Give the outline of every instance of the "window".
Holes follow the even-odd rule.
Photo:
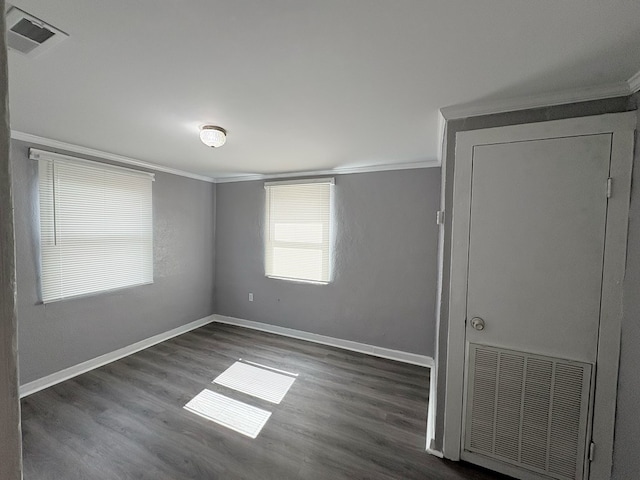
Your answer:
[[[280,278],[323,283],[328,283],[330,279],[330,242],[332,193],[334,182],[334,178],[325,178],[313,180],[269,182],[265,183],[266,199],[265,271],[267,276]]]
[[[39,160],[40,224],[41,230],[41,271],[42,299],[44,303],[71,297],[153,282],[152,174],[31,149],[29,158]]]

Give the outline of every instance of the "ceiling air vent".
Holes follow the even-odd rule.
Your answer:
[[[60,30],[25,12],[13,6],[8,9],[6,16],[7,36],[7,43],[9,48],[13,50],[32,57],[38,55],[64,40],[68,35]]]

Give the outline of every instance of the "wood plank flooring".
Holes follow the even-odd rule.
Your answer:
[[[211,324],[168,341],[25,398],[22,403],[25,480],[125,480],[129,479],[178,480],[184,479],[267,480],[307,479],[311,480],[374,479],[486,480],[507,478],[466,464],[440,460],[424,452],[429,380],[428,369],[238,327],[219,324]],[[256,439],[249,438],[186,411],[184,405],[205,388],[272,412],[272,416]],[[300,374],[279,406],[210,382],[240,358]]]

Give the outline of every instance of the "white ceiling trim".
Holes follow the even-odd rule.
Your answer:
[[[444,147],[446,139],[445,135],[446,133],[446,125],[447,121],[441,111],[438,111],[438,144],[437,157],[439,165],[443,164]]]
[[[212,183],[228,183],[259,180],[324,175],[336,175],[425,168],[440,167],[440,160],[409,163],[337,168],[328,170],[290,172],[279,174],[252,174],[224,177],[209,177],[140,160],[95,149],[90,148],[35,135],[11,129],[11,138],[17,140],[68,152],[95,157],[120,163],[149,169]]]
[[[215,178],[204,176],[181,170],[159,165],[144,161],[95,149],[80,146],[19,131],[11,130],[11,138],[35,144],[78,154],[96,157],[106,160],[109,160],[128,165],[130,165],[185,177],[208,182],[215,183]]]
[[[635,93],[639,91],[640,91],[640,70],[628,80],[628,83],[630,90],[631,93]]]
[[[473,102],[445,107],[439,109],[445,119],[449,120],[521,110],[537,108],[609,98],[628,95],[632,93],[633,88],[629,88],[633,79],[639,85],[640,79],[637,74],[627,82],[622,82],[606,85],[576,89],[552,93],[500,100]]]
[[[279,174],[250,174],[238,176],[217,178],[215,183],[228,183],[286,178],[299,177],[330,175],[338,175],[375,172],[390,171],[412,169],[419,169],[435,167],[439,167],[441,163],[437,160],[420,162],[396,164],[390,164],[367,166],[338,168],[326,170],[310,171],[290,172]]]

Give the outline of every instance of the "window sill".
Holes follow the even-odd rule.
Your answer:
[[[266,278],[281,280],[293,283],[297,283],[313,285],[327,285],[331,282],[326,282],[309,280],[292,278],[275,276],[269,275],[265,275]]]
[[[97,291],[57,298],[54,298],[38,302],[37,304],[47,305],[53,303],[69,300],[83,299],[84,298],[97,296],[98,295],[115,293],[120,292],[127,289],[154,284],[154,280],[150,282],[147,282],[136,284],[119,287],[110,289]]]

